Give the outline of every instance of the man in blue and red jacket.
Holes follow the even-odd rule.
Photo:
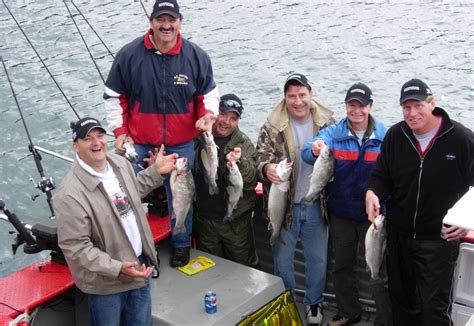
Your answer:
[[[372,92],[368,86],[362,83],[356,83],[349,88],[345,96],[346,116],[339,123],[323,129],[310,141],[305,144],[301,154],[304,161],[309,164],[313,165],[323,145],[327,144],[331,151],[334,158],[334,180],[327,185],[329,221],[329,228],[333,247],[335,262],[332,276],[333,276],[338,312],[329,325],[350,325],[358,323],[361,319],[362,309],[358,300],[356,266],[358,246],[363,245],[366,233],[370,225],[365,207],[365,193],[370,174],[380,151],[381,144],[387,130],[383,124],[371,115],[373,103]],[[375,282],[374,294],[377,311],[374,325],[391,325],[391,315],[386,282],[383,278]]]
[[[105,86],[104,100],[109,127],[116,135],[115,150],[121,153],[125,153],[124,143],[134,144],[138,157],[136,172],[144,165],[143,158],[147,157],[148,153],[164,143],[167,154],[178,153],[180,157],[187,157],[191,168],[194,160],[193,139],[202,131],[211,131],[218,111],[219,93],[213,78],[213,72],[210,59],[206,52],[193,43],[183,38],[180,33],[182,18],[177,0],[157,0],[150,16],[150,28],[143,37],[138,38],[123,47],[117,55],[110,70]],[[192,227],[192,208],[185,220],[186,233],[172,235],[173,254],[171,264],[175,266],[183,266],[189,261],[190,235]],[[164,183],[171,217],[173,209],[169,178]],[[174,220],[170,222],[173,229]]]

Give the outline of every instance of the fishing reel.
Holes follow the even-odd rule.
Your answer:
[[[130,144],[130,142],[126,141],[123,144],[123,146],[125,150],[125,156],[130,162],[135,163],[138,161],[138,155],[135,149],[134,145]]]

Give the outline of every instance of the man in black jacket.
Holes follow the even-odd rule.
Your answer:
[[[444,110],[436,106],[431,90],[422,80],[412,79],[402,86],[400,99],[404,120],[391,127],[384,138],[376,166],[370,178],[366,198],[366,207],[369,218],[372,223],[379,212],[381,202],[387,200],[387,209],[386,213],[388,222],[387,265],[390,297],[392,302],[394,325],[453,325],[450,316],[451,311],[453,274],[459,250],[459,240],[467,234],[467,230],[453,226],[443,227],[442,221],[447,212],[456,202],[474,183],[474,137],[472,131],[450,118]]]

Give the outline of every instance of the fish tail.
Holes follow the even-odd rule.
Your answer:
[[[177,226],[174,227],[172,233],[173,235],[184,234],[186,233],[186,228],[184,224],[183,225]]]

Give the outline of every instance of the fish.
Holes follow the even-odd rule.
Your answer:
[[[319,197],[321,191],[331,179],[334,173],[334,159],[328,146],[324,145],[321,150],[320,153],[313,166],[313,170],[310,179],[310,185],[307,193],[300,203],[306,204],[310,204]]]
[[[372,279],[377,280],[380,278],[380,271],[383,261],[387,243],[387,233],[384,221],[385,217],[383,215],[379,215],[375,220],[375,227],[372,223],[366,234],[365,241],[365,256],[368,269],[370,271]]]
[[[276,171],[282,182],[279,184],[272,183],[269,193],[268,206],[268,212],[269,222],[268,229],[271,230],[270,244],[272,245],[278,240],[284,243],[284,241],[280,239],[280,231],[285,215],[288,202],[288,198],[287,194],[289,189],[290,183],[289,179],[292,171],[292,162],[289,162],[285,159],[277,164]]]
[[[211,132],[203,132],[203,136],[205,143],[205,148],[202,149],[201,154],[202,161],[205,169],[205,179],[209,186],[209,195],[219,194],[219,189],[216,181],[217,177],[218,161],[218,154],[217,147],[214,141],[214,138]]]
[[[172,171],[170,178],[170,185],[172,193],[172,200],[173,210],[171,218],[176,220],[175,225],[172,231],[173,235],[186,233],[185,220],[193,201],[195,192],[195,185],[193,177],[188,165],[188,160],[185,156],[176,160],[176,169]]]
[[[229,222],[233,220],[232,212],[243,194],[243,181],[242,176],[238,167],[235,162],[228,162],[229,174],[229,184],[226,188],[227,194],[228,195],[227,200],[227,208],[226,215],[223,220],[225,222]]]

